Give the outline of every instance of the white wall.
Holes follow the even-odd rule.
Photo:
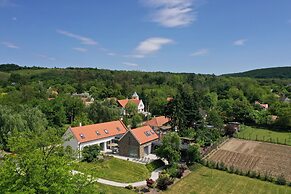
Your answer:
[[[79,147],[78,143],[71,131],[69,127],[63,136],[64,144],[63,146],[65,147],[69,146],[72,147],[73,150],[77,151]]]

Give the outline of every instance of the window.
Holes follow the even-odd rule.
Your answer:
[[[147,131],[143,133],[148,137],[151,136],[151,132],[150,134],[149,131]]]
[[[122,130],[118,127],[116,127],[117,131],[121,131]]]
[[[85,137],[86,136],[82,133],[81,132],[80,136],[83,140]]]
[[[150,130],[151,134],[155,134],[155,133],[152,129],[151,132]]]
[[[99,131],[96,130],[96,133],[98,136],[101,135]]]
[[[109,131],[106,129],[104,129],[104,132],[107,134],[109,134]]]

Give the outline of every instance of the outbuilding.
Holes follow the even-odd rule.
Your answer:
[[[128,130],[120,139],[118,145],[119,143],[119,154],[123,156],[129,157],[142,158],[146,156],[147,155],[151,154],[152,150],[152,143],[158,141],[159,138],[155,131],[150,127],[148,126],[144,126],[137,128]]]

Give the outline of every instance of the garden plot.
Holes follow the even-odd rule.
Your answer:
[[[260,142],[244,140],[235,139],[231,139],[223,145],[214,152],[207,156],[207,160],[225,164],[226,166],[231,167],[245,171],[254,171],[258,172],[263,175],[266,174],[271,175],[277,177],[283,175],[287,180],[291,181],[291,146],[289,146]]]

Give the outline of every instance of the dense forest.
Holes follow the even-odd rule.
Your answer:
[[[273,68],[269,68],[259,69],[243,72],[240,73],[226,74],[226,76],[241,77],[261,78],[291,78],[291,67],[275,67]]]

